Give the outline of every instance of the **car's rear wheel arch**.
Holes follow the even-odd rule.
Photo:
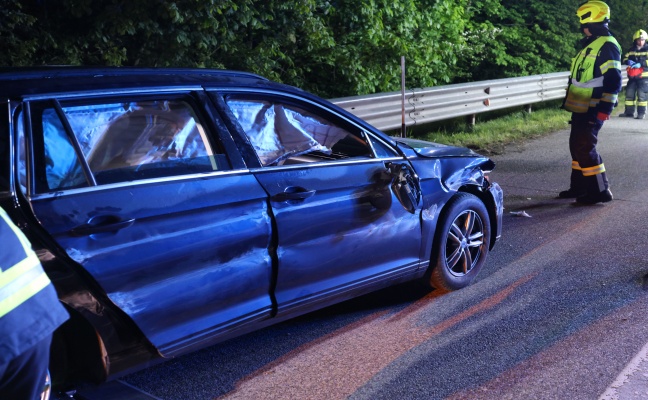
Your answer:
[[[108,369],[108,365],[106,353],[101,337],[95,329],[78,311],[66,306],[70,318],[54,332],[50,354],[50,371],[54,390],[61,389],[68,385],[83,381],[87,382],[100,383],[106,380]]]

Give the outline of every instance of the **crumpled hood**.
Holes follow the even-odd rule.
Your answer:
[[[400,146],[404,145],[415,151],[419,156],[432,158],[441,157],[480,157],[480,155],[468,148],[451,146],[417,139],[407,138],[399,138],[393,138]]]

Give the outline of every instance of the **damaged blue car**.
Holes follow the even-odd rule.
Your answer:
[[[55,386],[81,380],[102,381],[375,290],[414,279],[443,291],[459,289],[473,282],[501,233],[503,195],[499,186],[487,178],[495,163],[471,150],[389,136],[342,109],[312,94],[247,73],[198,69],[75,68],[0,69],[0,204],[29,238],[71,319],[57,331],[52,348],[51,372]]]

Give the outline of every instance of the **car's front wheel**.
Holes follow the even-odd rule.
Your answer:
[[[460,289],[469,285],[475,279],[486,260],[490,245],[490,233],[491,227],[488,213],[482,201],[474,195],[467,193],[457,193],[447,204],[441,214],[435,235],[432,251],[431,265],[427,277],[428,283],[435,288],[444,291],[450,291]]]

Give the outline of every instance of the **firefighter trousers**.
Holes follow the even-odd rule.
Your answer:
[[[570,188],[574,191],[580,193],[597,194],[609,188],[609,183],[605,172],[605,168],[601,157],[597,150],[598,136],[600,130],[603,125],[603,122],[593,117],[587,113],[572,113],[570,137],[569,138],[569,147],[572,160],[572,164]]]
[[[31,400],[40,399],[41,394],[45,385],[47,373],[52,335],[50,335],[32,347],[4,365],[0,365],[0,399],[20,399]]]
[[[639,78],[641,79],[629,79],[626,89],[625,112],[623,113],[629,116],[634,115],[635,107],[638,115],[645,115],[648,104],[648,79]]]

